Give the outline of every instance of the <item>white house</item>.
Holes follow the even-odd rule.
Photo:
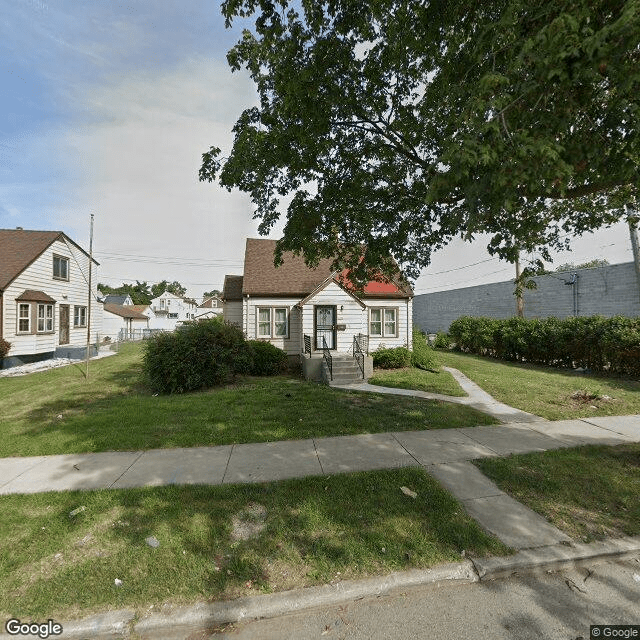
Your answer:
[[[150,321],[150,328],[155,329],[162,329],[168,331],[173,331],[179,322],[189,321],[195,319],[196,309],[196,305],[194,301],[165,291],[164,293],[151,301],[151,308],[153,316]]]
[[[218,296],[212,296],[203,300],[203,303],[198,306],[195,312],[195,319],[206,318],[212,318],[223,314],[223,300]]]
[[[0,230],[0,337],[12,345],[1,366],[5,367],[55,357],[83,358],[86,354],[89,314],[88,302],[89,254],[61,231],[36,231],[19,229]],[[91,353],[95,352],[95,346],[102,328],[102,305],[96,303],[97,294],[92,284],[92,299],[89,337],[92,344]],[[97,283],[97,262],[93,259],[92,282]]]
[[[108,338],[113,341],[119,340],[142,339],[144,334],[144,330],[149,329],[149,318],[144,311],[149,308],[145,305],[120,304],[105,303],[103,309],[103,327],[102,332],[103,336]]]
[[[412,289],[399,275],[396,281],[389,280],[369,282],[362,291],[356,291],[342,273],[331,271],[331,260],[325,259],[314,269],[307,268],[302,257],[287,253],[281,266],[277,267],[273,264],[275,241],[264,239],[247,239],[244,264],[244,274],[240,276],[226,276],[223,294],[225,320],[240,326],[248,339],[267,340],[290,355],[311,359],[322,357],[324,351],[333,358],[353,357],[356,337],[359,348],[370,353],[380,347],[412,346]]]

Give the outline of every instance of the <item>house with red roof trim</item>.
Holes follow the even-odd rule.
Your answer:
[[[226,275],[223,289],[224,319],[241,327],[247,339],[267,341],[284,350],[289,356],[304,359],[322,358],[325,351],[334,359],[353,357],[355,338],[363,351],[371,352],[381,347],[412,346],[412,312],[413,290],[398,272],[397,282],[388,278],[367,283],[361,291],[349,284],[347,272],[333,271],[330,259],[322,259],[316,268],[308,267],[301,256],[285,252],[282,266],[274,266],[275,239],[247,239],[246,243],[243,275]]]

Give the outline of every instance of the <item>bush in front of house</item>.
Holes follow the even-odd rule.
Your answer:
[[[252,366],[250,371],[251,375],[264,376],[278,375],[284,372],[287,368],[288,360],[286,352],[270,343],[265,341],[256,340],[248,341],[252,354]]]
[[[5,357],[8,355],[9,351],[11,348],[11,343],[2,338],[0,338],[0,361]]]
[[[239,328],[210,319],[190,322],[182,326],[180,331],[159,334],[146,341],[143,360],[143,369],[148,383],[153,390],[160,393],[182,393],[204,389],[227,382],[237,374],[246,374],[250,372],[252,364],[252,352]]]
[[[398,347],[394,348],[380,348],[371,353],[373,360],[373,366],[377,368],[386,369],[393,369],[407,367],[411,365],[411,352],[405,347]]]
[[[426,335],[414,326],[412,344],[412,349],[410,358],[412,366],[421,369],[431,371],[437,371],[439,367],[436,356],[433,350],[430,346],[427,341]]]

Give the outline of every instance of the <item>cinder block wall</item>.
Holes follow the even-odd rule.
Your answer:
[[[640,293],[633,261],[615,265],[557,273],[534,278],[538,289],[525,291],[524,298],[525,317],[534,318],[600,315],[607,316],[621,315],[631,317],[640,316]],[[416,295],[413,302],[413,322],[426,332],[446,331],[454,320],[463,315],[484,316],[496,318],[507,318],[515,315],[514,281],[508,281],[426,294]],[[576,285],[564,284],[571,281],[573,272],[578,274]]]

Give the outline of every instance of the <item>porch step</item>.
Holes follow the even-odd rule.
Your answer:
[[[343,356],[332,359],[332,380],[325,360],[322,364],[323,379],[330,384],[333,383],[347,384],[353,382],[361,382],[363,379],[362,373],[355,359]]]

